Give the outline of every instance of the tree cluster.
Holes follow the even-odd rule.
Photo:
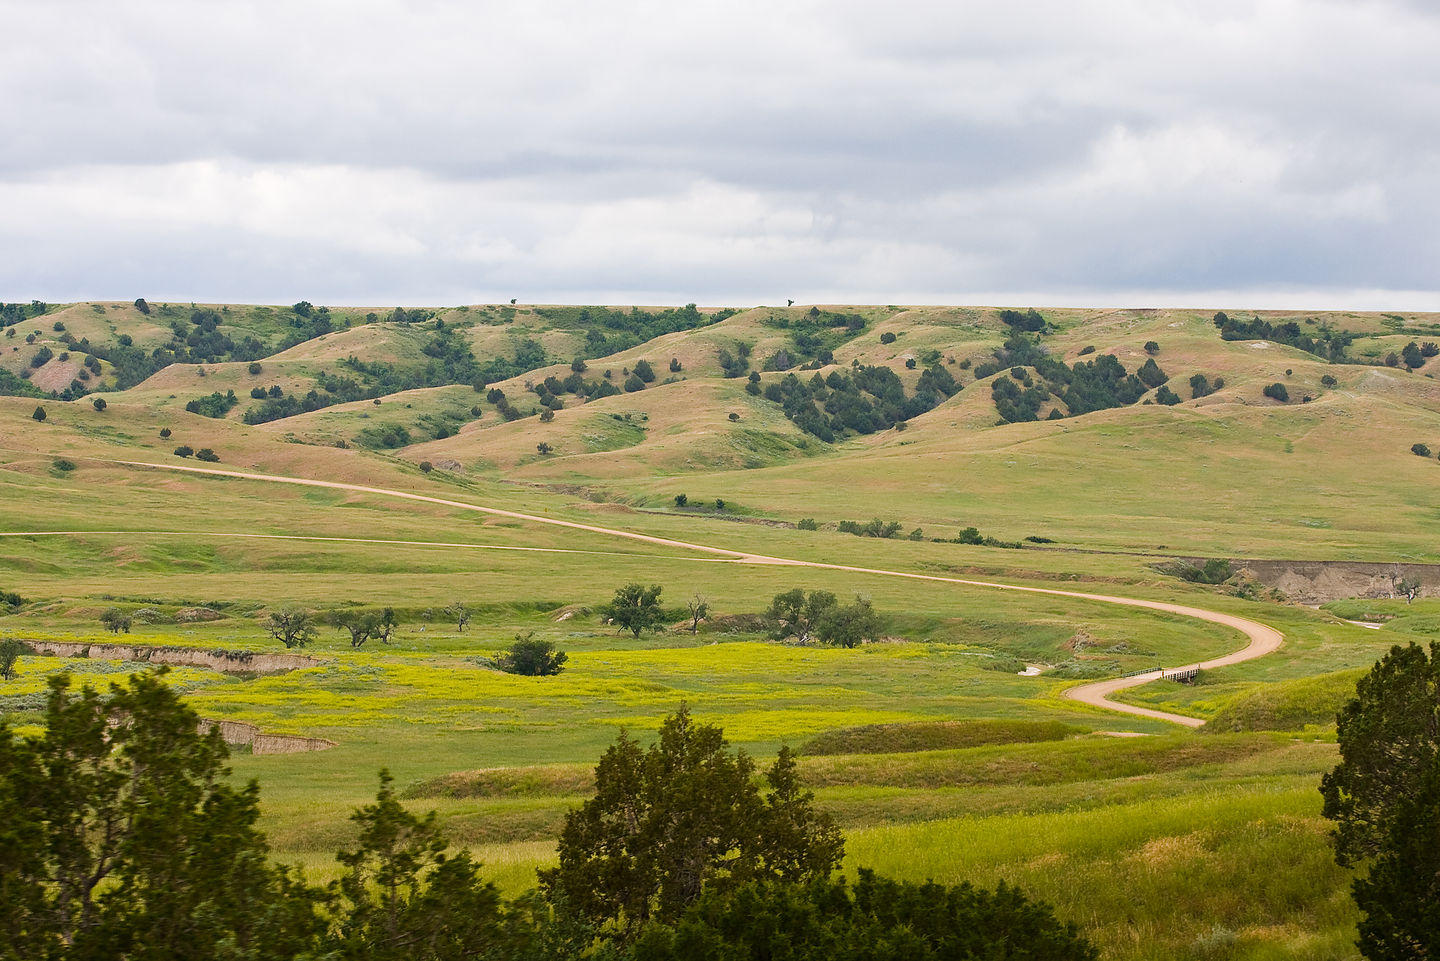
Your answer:
[[[559,325],[578,328],[586,332],[586,356],[592,358],[605,356],[626,350],[665,334],[709,326],[739,312],[731,307],[709,314],[699,311],[693,302],[682,307],[653,312],[632,308],[627,311],[600,306],[572,307],[535,307],[536,314]]]
[[[233,390],[229,390],[224,394],[216,392],[209,395],[189,401],[184,408],[189,412],[216,419],[224,418],[239,402]]]
[[[1293,321],[1273,325],[1256,316],[1250,321],[1242,321],[1228,317],[1224,312],[1217,312],[1213,319],[1214,326],[1218,328],[1222,339],[1227,341],[1266,340],[1294,347],[1332,362],[1345,360],[1345,351],[1353,342],[1355,334],[1335,330],[1323,324],[1318,328],[1316,337],[1305,334],[1299,324]]]
[[[885,521],[880,518],[875,518],[870,521],[863,523],[845,520],[838,522],[837,531],[854,535],[881,538],[894,538],[902,529],[901,523],[897,521]]]
[[[1036,341],[1022,334],[1013,334],[994,354],[994,360],[977,366],[975,372],[978,378],[990,377],[1009,365],[1012,376],[992,381],[992,397],[1002,421],[1013,423],[1037,420],[1041,406],[1053,396],[1059,399],[1072,416],[1134,404],[1150,389],[1162,386],[1169,380],[1168,375],[1150,358],[1134,373],[1129,373],[1116,357],[1106,354],[1070,365],[1052,356]],[[1179,398],[1167,390],[1162,403],[1179,403]],[[1053,419],[1063,416],[1056,407],[1049,416]],[[1033,380],[1026,368],[1032,368],[1037,376]]]
[[[397,615],[393,608],[387,607],[380,610],[351,609],[331,611],[327,617],[330,625],[348,634],[352,648],[358,649],[372,639],[388,645],[391,641],[399,625]]]
[[[775,595],[765,615],[775,626],[773,636],[778,640],[793,638],[802,644],[813,640],[845,648],[854,648],[864,641],[877,641],[882,634],[883,624],[868,599],[857,597],[852,605],[841,606],[833,593],[825,591],[806,592],[799,588]]]
[[[888,367],[860,365],[846,371],[833,370],[823,378],[818,372],[806,381],[791,373],[761,389],[757,380],[752,380],[752,391],[781,406],[786,416],[799,428],[827,443],[851,434],[869,434],[895,427],[899,423],[929,411],[962,389],[945,367],[936,365],[923,371],[913,393],[908,398],[898,375]]]

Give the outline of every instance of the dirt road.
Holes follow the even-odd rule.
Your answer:
[[[1184,667],[1215,668],[1261,657],[1281,647],[1283,634],[1263,624],[1233,615],[1170,603],[1090,593],[790,559],[748,553],[587,524],[399,491],[337,482],[207,468],[125,461],[113,462],[130,466],[160,470],[350,491],[437,504],[458,509],[579,530],[704,553],[737,563],[810,567],[993,589],[1033,593],[1141,608],[1196,618],[1234,629],[1247,637],[1249,644],[1233,653]],[[1066,698],[1097,707],[1193,727],[1202,726],[1202,719],[1109,701],[1108,694],[1160,679],[1161,670],[1076,686],[1063,691]]]

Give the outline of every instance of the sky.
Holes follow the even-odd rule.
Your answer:
[[[429,306],[484,302],[746,305],[824,303],[1440,309],[1440,5],[1418,0],[888,0],[685,0],[470,0],[0,0],[0,300],[131,300]]]

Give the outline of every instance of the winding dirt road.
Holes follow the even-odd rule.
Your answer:
[[[1268,626],[1242,617],[1171,603],[1097,594],[774,557],[738,551],[412,493],[346,483],[217,469],[127,461],[112,461],[129,466],[159,470],[349,491],[436,504],[475,512],[584,531],[714,555],[716,559],[740,563],[807,567],[1063,597],[1141,608],[1204,620],[1237,630],[1248,638],[1248,645],[1227,655],[1189,665],[1203,670],[1249,661],[1273,652],[1283,644],[1283,634]],[[1203,719],[1110,701],[1108,695],[1160,679],[1163,671],[1157,670],[1141,674],[1076,686],[1062,692],[1066,698],[1100,708],[1174,723],[1193,728],[1203,726]]]

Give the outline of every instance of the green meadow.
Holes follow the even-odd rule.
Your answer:
[[[332,853],[352,837],[351,810],[374,797],[379,769],[390,770],[414,811],[439,810],[450,839],[473,850],[507,893],[522,893],[551,859],[563,814],[588,796],[594,761],[623,728],[644,742],[681,703],[762,762],[786,744],[799,750],[802,776],[847,833],[846,864],[914,880],[1016,882],[1080,926],[1110,959],[1355,958],[1349,874],[1333,865],[1317,785],[1336,759],[1333,718],[1361,674],[1393,644],[1440,636],[1440,600],[1371,598],[1304,607],[1238,574],[1222,585],[1192,584],[1172,574],[1176,557],[1440,562],[1439,461],[1410,453],[1418,441],[1440,450],[1440,360],[1413,370],[1368,364],[1437,318],[1266,312],[1267,320],[1355,330],[1352,363],[1332,363],[1283,343],[1221,341],[1207,311],[1046,311],[1045,348],[1071,365],[1100,352],[1135,370],[1152,339],[1181,404],[1137,403],[1070,416],[999,425],[990,385],[1009,370],[975,377],[1010,334],[994,309],[834,306],[832,328],[798,307],[668,316],[675,329],[635,343],[576,308],[475,306],[394,321],[389,309],[333,311],[329,331],[299,340],[291,308],[215,306],[221,334],[262,345],[259,361],[188,356],[118,391],[119,367],[105,359],[95,393],[71,400],[0,396],[0,588],[24,599],[0,615],[0,637],[275,653],[264,618],[279,607],[394,609],[402,626],[392,642],[352,649],[345,634],[328,627],[303,651],[314,665],[265,676],[174,666],[167,676],[202,716],[336,742],[324,752],[231,757],[235,778],[259,780],[273,853],[321,880],[338,874]],[[942,365],[964,389],[894,428],[819,440],[763,394],[803,358],[818,375],[883,366],[912,392],[926,366]],[[841,569],[740,561],[738,555],[1178,603],[1261,621],[1286,635],[1277,654],[1203,673],[1193,685],[1156,681],[1115,699],[1206,720],[1199,730],[1079,703],[1063,693],[1083,681],[1199,662],[1243,647],[1239,633],[1190,618],[1093,601]],[[884,622],[880,639],[849,649],[774,640],[762,617],[774,595],[796,588],[869,599]],[[92,344],[163,349],[190,306],[63,305],[20,326],[62,351],[53,321]],[[62,669],[95,686],[150,666],[142,661],[25,656],[0,688],[0,711],[22,731],[38,723],[48,677]],[[360,389],[413,385],[255,425],[243,422],[253,388],[318,395],[342,372]],[[661,585],[667,628],[633,637],[606,623],[600,609],[629,582]],[[463,342],[477,367],[539,351],[538,365],[490,383],[441,383],[435,344]],[[659,375],[642,389],[587,399],[565,393],[542,421],[534,387],[572,375],[621,383],[642,359]],[[530,679],[496,671],[495,657],[526,633],[568,653],[560,676]],[[350,484],[457,503],[173,471],[194,466]],[[184,410],[189,400],[234,389],[240,402],[218,419]],[[858,537],[837,527],[874,518],[897,524],[895,537]],[[111,607],[132,618],[129,634],[106,634],[98,616]],[[1191,375],[1224,378],[1224,389],[1192,399]],[[406,430],[410,444],[377,449],[377,428]],[[214,449],[214,465],[175,456],[179,444]],[[710,607],[694,634],[684,604],[698,594]],[[1271,402],[1261,387],[1287,381],[1293,403]],[[460,602],[472,616],[463,632],[444,609]],[[991,544],[952,542],[971,526]],[[658,544],[566,523],[661,538]]]

